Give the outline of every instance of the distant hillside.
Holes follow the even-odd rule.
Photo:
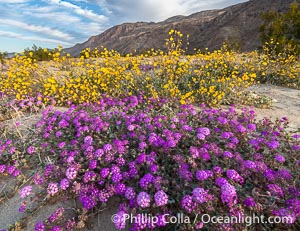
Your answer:
[[[7,54],[7,58],[11,58],[15,56],[16,52],[11,52]]]
[[[260,15],[263,12],[271,10],[280,11],[286,11],[294,0],[250,0],[250,1],[231,6],[220,10],[214,10],[204,11],[187,16],[175,16],[161,22],[156,23],[150,22],[125,23],[120,25],[115,26],[98,35],[91,37],[85,42],[66,49],[72,56],[78,56],[81,50],[88,48],[92,48],[103,46],[107,48],[116,50],[122,54],[133,52],[136,50],[138,54],[151,48],[164,49],[165,44],[165,40],[170,29],[176,29],[180,31],[185,35],[189,34],[189,48],[191,52],[195,48],[199,49],[210,48],[211,50],[220,48],[224,41],[238,45],[242,51],[250,51],[255,49],[260,45],[259,28],[262,23]]]

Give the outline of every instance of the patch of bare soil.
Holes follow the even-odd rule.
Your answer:
[[[264,95],[273,99],[274,101],[272,107],[268,109],[261,109],[257,108],[255,109],[258,119],[261,119],[265,117],[271,118],[273,121],[277,118],[287,117],[290,122],[290,128],[295,131],[299,131],[300,127],[300,90],[270,85],[261,84],[261,85],[254,86],[251,90],[255,91],[258,95]]]

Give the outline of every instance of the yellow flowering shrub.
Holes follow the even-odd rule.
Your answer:
[[[300,88],[299,69],[299,61],[296,57],[280,55],[275,59],[270,57],[269,52],[262,53],[254,52],[242,54],[231,51],[225,46],[221,49],[213,52],[206,50],[187,55],[183,46],[183,35],[178,31],[172,29],[166,42],[166,52],[152,49],[140,55],[128,54],[122,57],[118,52],[101,47],[93,50],[88,49],[82,50],[80,58],[73,58],[63,52],[60,46],[53,55],[53,61],[38,62],[29,55],[18,55],[8,61],[9,69],[1,73],[0,91],[13,96],[19,99],[40,94],[44,96],[45,101],[52,97],[58,105],[64,105],[70,102],[76,103],[95,102],[99,100],[103,94],[114,97],[142,94],[146,97],[165,97],[178,99],[181,103],[192,102],[213,105],[244,102],[245,90],[250,86],[260,81]]]
[[[18,99],[23,99],[27,96],[33,95],[38,88],[34,85],[38,84],[39,80],[38,78],[35,78],[35,73],[38,68],[38,65],[34,59],[30,55],[29,57],[16,55],[16,56],[9,64],[9,70],[4,75],[2,72],[1,78],[0,91],[4,93],[10,95],[14,95]]]

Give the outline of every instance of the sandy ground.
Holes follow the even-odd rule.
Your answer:
[[[265,117],[271,118],[273,121],[277,118],[281,118],[285,116],[289,119],[290,123],[289,125],[291,129],[296,131],[300,129],[300,90],[293,89],[281,87],[270,85],[262,85],[253,86],[251,90],[255,91],[259,95],[265,95],[273,99],[274,103],[270,109],[261,109],[257,108],[255,109],[258,119],[261,119]]]
[[[256,109],[257,117],[259,119],[266,117],[270,118],[273,120],[286,116],[290,119],[290,130],[295,131],[300,130],[300,90],[291,89],[269,85],[258,85],[251,89],[258,94],[262,94],[270,97],[275,100],[271,109]],[[5,203],[0,203],[0,230],[5,228],[22,218],[23,214],[18,212],[18,209],[20,205],[21,199],[17,193],[11,198],[5,200]],[[101,231],[99,230],[111,231],[116,230],[111,220],[111,216],[117,212],[117,199],[107,204],[94,218],[92,218],[90,223],[91,227],[88,229],[82,229],[84,230]],[[27,231],[34,230],[33,226],[35,222],[47,218],[51,213],[62,204],[55,204],[46,206],[39,210],[35,216],[28,221]],[[7,177],[2,177],[0,180],[0,192],[9,191],[13,186],[13,182]]]

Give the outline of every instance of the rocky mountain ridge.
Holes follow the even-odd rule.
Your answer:
[[[165,50],[165,40],[168,36],[168,32],[172,29],[176,29],[180,31],[185,35],[189,34],[189,51],[191,52],[195,49],[203,49],[208,48],[212,50],[220,48],[224,41],[240,48],[241,51],[250,51],[255,49],[260,46],[260,37],[259,28],[262,23],[261,13],[271,10],[280,11],[286,11],[294,0],[251,0],[246,2],[238,4],[219,10],[209,10],[200,12],[187,16],[175,16],[161,22],[156,23],[152,22],[147,22],[125,23],[113,27],[98,35],[92,36],[85,42],[66,49],[72,56],[78,56],[81,50],[88,48],[92,49],[98,47],[103,46],[109,49],[113,49],[123,54],[132,53],[136,51],[136,53],[141,53],[152,48]]]

